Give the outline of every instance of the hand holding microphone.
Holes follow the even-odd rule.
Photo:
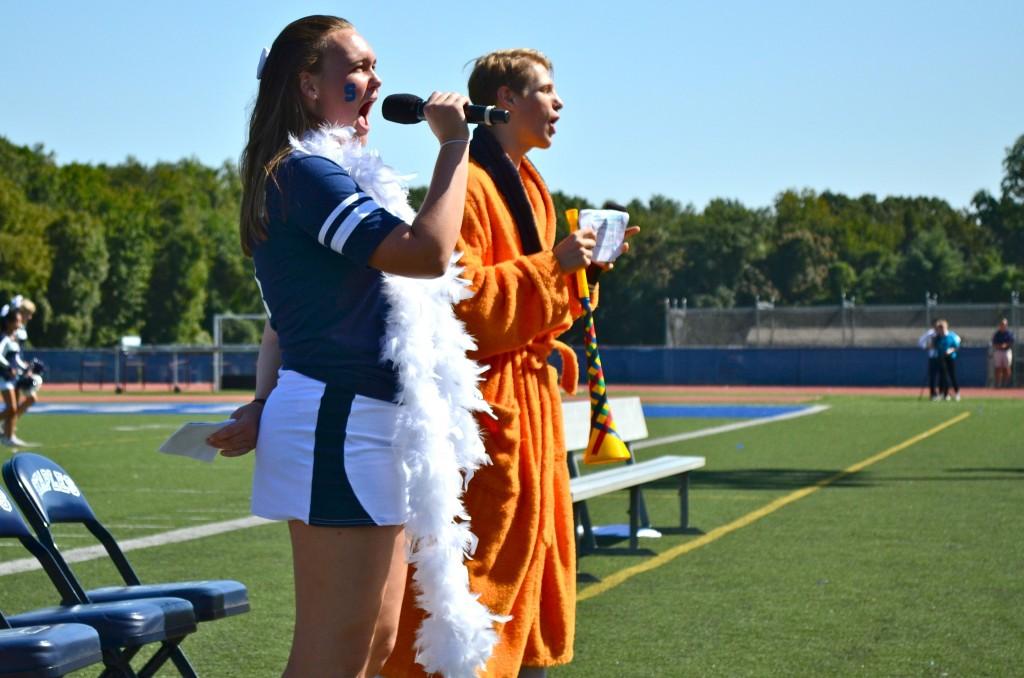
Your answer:
[[[468,98],[461,94],[450,92],[433,92],[427,101],[422,103],[423,114],[432,132],[442,144],[452,141],[460,141],[469,139],[469,132],[465,118],[464,109],[468,102]]]
[[[433,92],[425,103],[420,101],[420,119],[426,119],[432,132],[440,143],[432,177],[419,211],[408,227],[395,229],[378,248],[369,262],[371,266],[394,273],[411,277],[436,277],[442,275],[448,267],[460,231],[466,197],[469,137],[465,109],[469,100],[465,95],[451,92]],[[382,110],[387,119],[391,105],[385,100]],[[385,248],[389,241],[396,245],[392,252]],[[386,250],[380,258],[377,254],[382,249]],[[386,259],[391,254],[395,254],[394,259]]]
[[[430,101],[425,102],[418,96],[411,94],[393,94],[384,98],[382,106],[382,114],[385,119],[400,124],[415,124],[426,119],[426,108]],[[466,121],[470,123],[490,125],[508,122],[510,113],[506,110],[494,107],[469,104],[467,99],[464,109]]]

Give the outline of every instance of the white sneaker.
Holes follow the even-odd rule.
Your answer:
[[[949,401],[952,399],[950,395],[945,395],[944,398],[945,401]]]
[[[961,398],[961,397],[958,391],[954,396],[954,400],[957,402],[960,402]]]
[[[931,396],[931,401],[935,402],[941,400],[941,396],[937,395],[933,395],[935,396]]]
[[[8,440],[13,447],[35,447],[39,445],[37,443],[33,443],[27,442],[19,438],[15,435],[12,435]]]

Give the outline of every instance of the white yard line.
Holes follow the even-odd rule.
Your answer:
[[[269,524],[273,522],[256,516],[213,523],[154,534],[149,536],[119,541],[124,552],[182,542],[252,527]],[[107,556],[102,546],[97,545],[89,547],[71,549],[62,552],[67,562],[82,562]],[[41,569],[37,560],[32,558],[0,562],[0,576]]]
[[[732,431],[801,417],[816,414],[828,409],[829,405],[815,405],[794,412],[790,412],[770,417],[760,418],[732,423],[700,430],[640,441],[632,444],[631,449],[638,450],[708,436]]]

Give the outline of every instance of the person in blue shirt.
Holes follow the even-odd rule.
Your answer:
[[[237,455],[249,450],[232,446],[232,436],[260,421],[253,485],[253,513],[289,523],[295,577],[296,623],[285,676],[376,675],[393,647],[406,573],[403,526],[408,509],[402,465],[392,442],[398,416],[396,367],[380,356],[390,307],[383,273],[432,279],[446,272],[459,234],[465,199],[469,134],[463,110],[469,99],[459,93],[433,93],[424,105],[425,120],[440,143],[432,181],[418,215],[396,216],[340,165],[322,153],[300,152],[301,145],[324,129],[340,130],[336,150],[358,155],[370,130],[369,116],[381,86],[374,50],[349,22],[337,17],[309,16],[288,25],[261,58],[257,73],[260,83],[241,164],[243,187],[240,232],[243,250],[251,255],[268,317],[260,354],[256,398],[212,444]]]
[[[941,365],[940,376],[940,389],[943,399],[960,401],[961,397],[956,372],[956,361],[961,343],[961,338],[949,328],[948,320],[941,319],[936,322],[936,335],[934,339],[934,347]],[[951,386],[953,391],[952,397],[950,393]]]
[[[1013,359],[1012,352],[1014,341],[1014,334],[1009,330],[1007,318],[1002,318],[995,333],[993,334],[991,342],[992,348],[992,356],[994,371],[994,388],[1005,387],[1009,388],[1012,384],[1012,363]]]

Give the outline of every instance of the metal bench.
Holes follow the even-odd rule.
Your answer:
[[[641,527],[651,527],[641,489],[642,485],[676,476],[679,481],[680,529],[689,528],[688,505],[689,473],[705,466],[705,458],[668,455],[641,462],[634,456],[625,464],[590,473],[585,476],[580,475],[576,452],[585,449],[589,438],[590,405],[588,401],[563,402],[566,446],[571,479],[570,484],[580,554],[596,550],[596,540],[586,503],[587,499],[625,489],[629,489],[629,546],[632,551],[638,549],[638,532]],[[611,398],[609,402],[619,435],[627,445],[648,438],[648,433],[640,399],[636,397]]]

